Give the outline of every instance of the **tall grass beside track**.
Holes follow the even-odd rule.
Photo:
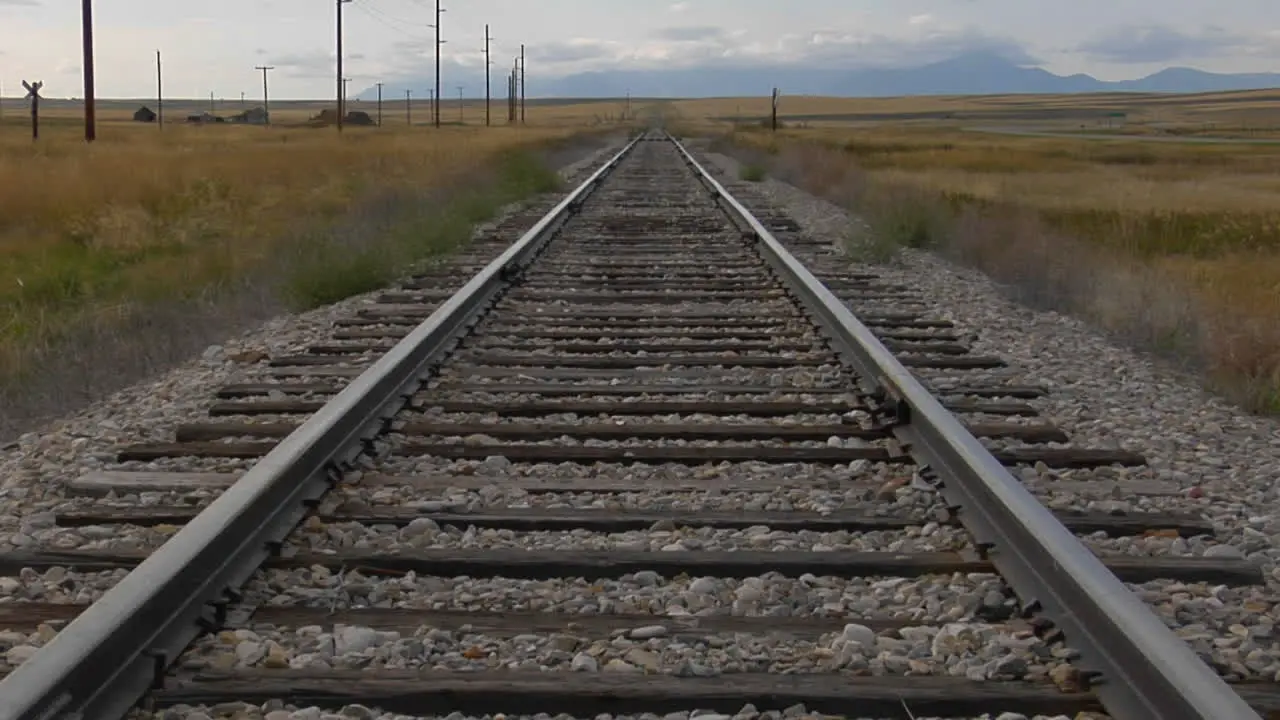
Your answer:
[[[417,262],[449,250],[466,240],[474,226],[505,204],[557,186],[558,178],[544,161],[548,152],[597,139],[568,141],[580,128],[351,128],[340,138],[334,130],[221,126],[165,127],[102,123],[96,144],[85,146],[75,125],[51,123],[34,146],[24,125],[0,125],[0,424],[0,440],[27,426],[37,418],[63,412],[100,393],[138,379],[279,311],[311,308],[382,286]]]
[[[783,130],[779,134],[740,128],[721,138],[718,149],[857,212],[873,228],[869,236],[850,239],[850,246],[868,260],[889,261],[900,247],[929,249],[985,272],[1025,303],[1075,314],[1144,349],[1153,350],[1201,371],[1212,387],[1255,411],[1280,413],[1280,148],[1258,145],[1186,145],[992,136],[937,128]]]

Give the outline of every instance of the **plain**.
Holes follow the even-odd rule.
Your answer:
[[[1253,411],[1280,412],[1280,154],[1277,92],[1200,95],[1017,96],[867,100],[783,97],[779,107],[780,129],[771,133],[767,99],[674,102],[665,111],[687,133],[719,136],[719,147],[745,161],[742,179],[759,180],[770,173],[856,212],[871,225],[872,233],[849,241],[866,260],[886,261],[902,247],[932,250],[989,274],[1021,302],[1078,316],[1140,348],[1155,351],[1199,373],[1214,388]]]

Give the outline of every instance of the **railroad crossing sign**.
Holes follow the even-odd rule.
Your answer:
[[[38,140],[39,132],[39,102],[40,98],[39,91],[43,86],[43,82],[37,81],[33,83],[29,83],[24,80],[21,85],[28,91],[26,99],[30,99],[31,103],[32,134],[33,140]]]

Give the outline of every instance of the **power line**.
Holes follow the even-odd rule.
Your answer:
[[[431,42],[429,38],[410,31],[396,24],[404,22],[390,17],[372,8],[365,3],[353,6],[365,14],[368,18],[377,23],[402,34],[412,39],[427,42]],[[418,24],[423,27],[432,27],[428,24]]]
[[[405,20],[401,18],[394,16],[378,8],[371,3],[364,3],[359,7],[364,11],[392,23],[411,26],[429,28],[432,26],[428,23]]]

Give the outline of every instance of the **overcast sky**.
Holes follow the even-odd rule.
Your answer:
[[[603,68],[799,62],[834,67],[866,65],[914,65],[973,49],[992,49],[1061,74],[1084,72],[1109,80],[1138,77],[1169,65],[1189,65],[1215,71],[1280,71],[1280,0],[800,0],[444,0],[443,29],[445,59],[481,67],[484,23],[492,23],[495,85],[522,41],[528,46],[529,95],[537,95],[537,76]],[[271,95],[282,99],[328,97],[333,93],[335,0],[108,0],[95,6],[97,89],[100,97],[148,97],[154,94],[154,50],[163,50],[167,97],[259,96],[262,79],[254,65],[273,64]],[[70,0],[0,0],[0,90],[12,97],[22,79],[43,79],[49,97],[80,96],[81,30],[79,4]],[[356,0],[345,6],[346,74],[354,79],[352,93],[375,82],[431,73],[433,0]]]

